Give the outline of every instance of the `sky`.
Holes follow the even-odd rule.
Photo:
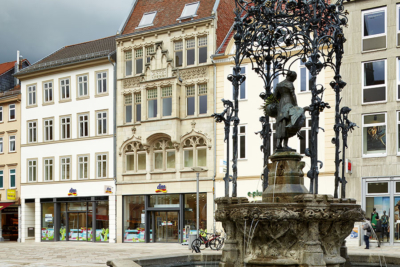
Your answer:
[[[0,0],[0,63],[12,61],[16,60],[17,50],[32,64],[64,46],[93,40],[113,35],[115,35],[121,25],[129,14],[133,0]]]

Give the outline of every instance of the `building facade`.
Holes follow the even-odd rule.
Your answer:
[[[399,163],[400,147],[400,57],[400,13],[400,5],[392,0],[372,1],[352,1],[345,4],[345,8],[349,11],[349,27],[344,29],[346,38],[344,63],[342,68],[343,80],[348,84],[343,90],[343,105],[351,107],[350,120],[360,126],[349,137],[350,148],[347,156],[352,161],[352,174],[348,175],[347,196],[356,198],[366,212],[366,217],[371,217],[373,225],[380,219],[383,228],[381,238],[385,244],[400,244],[400,219],[399,215],[400,201],[400,167]]]
[[[233,1],[202,0],[197,2],[189,1],[171,1],[137,0],[117,40],[117,92],[117,148],[118,152],[117,167],[117,242],[185,242],[188,234],[196,231],[196,206],[199,205],[199,224],[202,229],[214,230],[213,217],[214,205],[213,182],[215,175],[215,135],[213,118],[215,98],[215,89],[214,67],[210,57],[222,41],[232,23]],[[200,200],[196,204],[196,176],[195,167],[201,167],[199,188]]]
[[[115,242],[115,215],[114,148],[114,92],[115,36],[64,47],[28,68],[18,73],[17,77],[22,81],[21,144],[21,221],[22,229],[21,242],[34,238],[36,242],[67,241],[104,242]]]

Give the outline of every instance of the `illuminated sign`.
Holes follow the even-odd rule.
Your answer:
[[[77,190],[72,188],[69,190],[68,196],[77,196]]]
[[[7,189],[7,200],[16,200],[16,190],[14,189]]]
[[[106,189],[104,189],[106,194],[112,194],[112,188],[114,187],[110,186],[106,186],[105,184],[104,188]]]
[[[154,192],[159,193],[167,193],[166,185],[161,185],[160,183],[157,187],[157,190]]]

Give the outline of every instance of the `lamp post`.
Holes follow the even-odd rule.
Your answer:
[[[205,170],[205,169],[201,167],[192,167],[192,170],[196,172],[196,203],[197,201],[196,210],[196,226],[197,236],[199,233],[199,174],[201,173],[198,173]]]

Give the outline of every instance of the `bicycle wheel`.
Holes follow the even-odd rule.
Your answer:
[[[222,249],[224,245],[224,242],[225,238],[218,238],[219,242],[219,247],[216,249],[218,250]]]
[[[197,238],[198,239],[196,239],[193,241],[191,247],[193,251],[195,246],[196,247],[197,247],[202,250],[203,248],[204,250],[205,246],[204,242],[201,241],[203,240],[201,240]]]
[[[213,250],[219,250],[222,246],[221,247],[221,242],[218,238],[216,239],[215,239],[211,241],[210,242],[210,248]]]

